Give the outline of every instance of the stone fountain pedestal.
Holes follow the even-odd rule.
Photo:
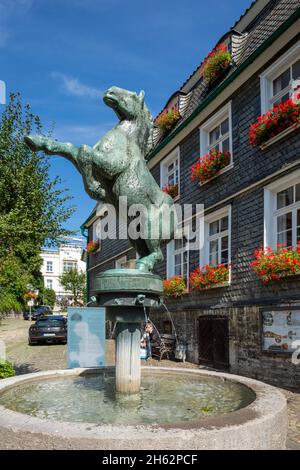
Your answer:
[[[106,308],[106,319],[117,322],[116,331],[116,391],[122,393],[136,393],[140,391],[141,377],[140,354],[140,341],[141,337],[140,328],[141,323],[147,321],[149,308],[160,305],[160,298],[163,292],[163,285],[160,277],[151,273],[141,271],[137,269],[125,269],[112,269],[99,274],[95,280],[95,290],[97,294],[98,305]]]

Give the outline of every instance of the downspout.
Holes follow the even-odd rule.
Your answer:
[[[90,297],[89,292],[89,256],[87,252],[86,272],[86,305],[88,302]],[[82,236],[86,238],[86,241],[88,241],[88,234],[85,233],[86,227],[83,225],[80,227]]]

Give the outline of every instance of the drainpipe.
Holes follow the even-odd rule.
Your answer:
[[[89,292],[89,256],[87,252],[86,272],[86,303],[88,303],[90,297]],[[88,233],[85,232],[86,228],[83,224],[81,227],[81,232],[82,236],[86,238],[86,241],[88,241]]]

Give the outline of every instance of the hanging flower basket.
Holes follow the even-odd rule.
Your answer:
[[[269,247],[259,249],[254,253],[255,259],[252,261],[251,266],[253,270],[263,282],[265,285],[272,281],[295,275],[300,274],[300,243],[296,249],[286,248],[280,247],[280,244],[278,250],[273,250]]]
[[[230,161],[230,152],[221,152],[217,150],[213,150],[204,156],[198,159],[196,163],[193,165],[191,170],[192,172],[191,176],[192,180],[198,180],[203,183],[217,176],[220,171],[224,168],[229,165]]]
[[[24,296],[25,300],[33,300],[33,301],[37,299],[38,298],[38,294],[32,291],[27,291],[29,292],[26,292]]]
[[[88,243],[86,249],[87,253],[92,254],[96,252],[99,248],[100,244],[99,245],[99,240],[93,240]]]
[[[274,106],[272,110],[258,117],[255,122],[250,126],[249,135],[249,141],[254,146],[259,146],[276,136],[285,130],[293,126],[296,128],[300,123],[300,103],[295,103],[290,99],[281,104]],[[300,97],[300,93],[298,97]]]
[[[229,279],[229,267],[223,264],[216,265],[218,266],[207,265],[203,268],[199,267],[194,270],[190,275],[190,288],[195,291],[197,291],[209,288],[228,283]]]
[[[177,197],[178,195],[178,184],[174,185],[172,185],[166,184],[166,186],[161,190],[164,192],[168,194],[173,198]]]
[[[164,295],[165,297],[176,298],[182,297],[184,295],[188,293],[187,287],[186,284],[186,280],[184,276],[173,276],[175,277],[171,277],[168,279],[163,281]]]
[[[213,51],[209,53],[207,57],[205,58],[202,70],[203,70],[203,75],[206,81],[209,83],[213,82],[216,79],[231,65],[232,61],[232,56],[225,44],[219,44]]]
[[[158,117],[157,117],[155,122],[159,128],[160,128],[164,131],[168,131],[172,129],[178,121],[180,118],[180,114],[177,106],[173,106],[172,108],[168,108],[162,111]]]

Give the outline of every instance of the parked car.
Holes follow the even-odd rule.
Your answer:
[[[67,320],[65,316],[59,315],[51,315],[49,316],[44,316],[38,319],[35,324],[31,325],[29,329],[28,344],[31,345],[41,343],[60,343],[67,344]]]
[[[51,315],[52,313],[52,311],[51,307],[46,305],[42,305],[42,306],[33,307],[31,311],[31,319],[33,320],[37,320],[40,316],[47,315]],[[30,311],[25,311],[23,314],[24,321],[25,320],[29,320],[30,315]]]

